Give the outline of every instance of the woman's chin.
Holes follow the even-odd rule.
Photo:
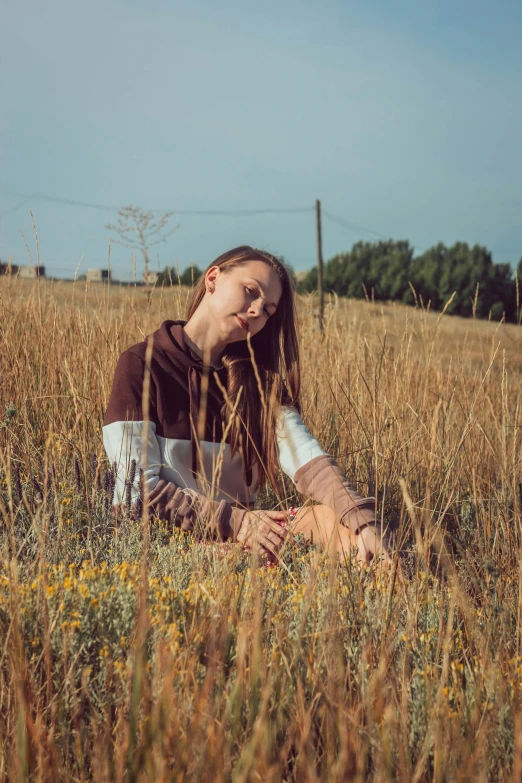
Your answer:
[[[236,317],[232,316],[231,318],[227,318],[222,325],[221,334],[223,340],[229,343],[236,342],[246,339],[246,331],[242,329]]]
[[[232,329],[233,333],[236,337],[236,340],[246,339],[247,330],[242,327],[237,316],[234,316],[233,319],[235,323],[235,327]]]

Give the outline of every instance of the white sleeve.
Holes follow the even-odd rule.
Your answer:
[[[148,422],[146,454],[143,454],[143,432],[146,422],[140,421],[117,421],[102,427],[103,444],[111,466],[116,462],[117,468],[116,484],[113,503],[122,503],[125,499],[125,483],[131,468],[132,459],[136,460],[136,469],[131,496],[131,503],[139,496],[139,472],[141,467],[144,471],[144,479],[149,493],[155,488],[160,478],[161,458],[159,443],[156,437],[156,422]]]
[[[297,410],[294,406],[282,406],[276,428],[276,434],[279,451],[279,458],[281,469],[293,482],[297,471],[315,457],[327,454],[308,430]]]

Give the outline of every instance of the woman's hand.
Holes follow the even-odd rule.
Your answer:
[[[237,541],[246,546],[260,546],[276,559],[278,554],[288,535],[286,524],[288,517],[286,512],[259,510],[246,512],[237,535]]]
[[[355,536],[355,540],[358,550],[357,559],[364,564],[369,564],[377,555],[381,555],[383,562],[387,565],[391,565],[391,559],[382,540],[380,533],[376,526],[369,524],[363,527]]]

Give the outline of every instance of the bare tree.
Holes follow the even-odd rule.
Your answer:
[[[167,231],[167,224],[173,213],[172,211],[165,212],[159,217],[155,217],[152,212],[143,210],[139,207],[129,206],[122,207],[118,212],[118,221],[115,225],[107,224],[105,228],[118,234],[120,238],[114,241],[142,254],[144,262],[144,277],[147,287],[149,282],[149,252],[151,247],[164,241],[179,227],[177,226]]]

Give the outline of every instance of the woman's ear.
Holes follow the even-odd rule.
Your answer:
[[[216,281],[221,271],[218,266],[214,266],[207,271],[206,278],[206,286],[207,290],[212,291],[215,289]]]

